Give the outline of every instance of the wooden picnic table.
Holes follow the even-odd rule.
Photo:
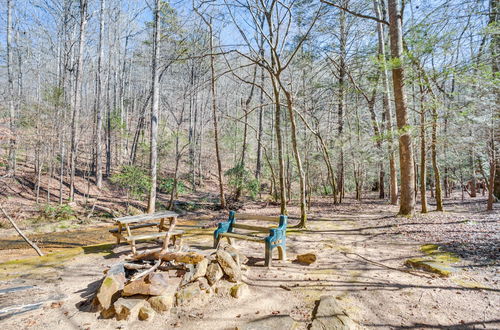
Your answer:
[[[178,214],[171,211],[164,211],[151,214],[146,214],[116,218],[114,220],[117,228],[111,229],[110,233],[115,236],[117,240],[117,244],[120,244],[121,240],[127,241],[131,245],[133,254],[136,254],[136,241],[141,240],[149,240],[161,238],[164,238],[163,248],[167,250],[170,239],[172,237],[174,246],[178,243],[179,249],[182,244],[182,236],[184,232],[181,230],[175,230]],[[148,227],[157,227],[159,232],[144,233],[136,235],[132,235],[132,230],[143,228],[147,228]],[[166,220],[168,220],[168,225],[166,224]]]

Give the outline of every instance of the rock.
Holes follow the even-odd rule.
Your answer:
[[[148,307],[147,305],[140,308],[138,316],[139,320],[144,321],[153,319],[155,315],[155,311],[149,306]]]
[[[213,285],[222,278],[223,274],[224,274],[222,269],[218,262],[214,262],[210,263],[207,268],[206,275],[208,282],[211,286]]]
[[[197,281],[200,287],[200,289],[208,293],[212,292],[211,291],[211,288],[206,277],[201,277],[197,279]]]
[[[455,270],[454,268],[443,263],[438,262],[433,260],[429,260],[424,258],[413,258],[405,261],[405,266],[437,274],[443,277],[447,277],[451,275]]]
[[[338,304],[338,303],[334,296],[321,296],[310,330],[321,330],[325,329],[340,330],[352,330],[361,328],[351,319],[349,317]]]
[[[117,320],[125,320],[132,319],[130,320],[136,319],[138,315],[141,308],[147,304],[148,304],[144,296],[138,296],[134,297],[124,297],[120,298],[114,303],[114,307],[116,314]]]
[[[147,295],[154,295],[152,296],[160,295],[164,293],[168,286],[168,273],[157,272],[151,273],[142,278],[136,280],[126,285],[123,289],[122,296],[130,296],[138,294]]]
[[[219,296],[230,296],[231,294],[231,288],[235,285],[225,280],[221,280],[216,283],[213,289],[214,289],[214,292]]]
[[[230,293],[232,297],[237,298],[239,298],[246,294],[248,291],[248,285],[244,283],[240,283],[231,287]]]
[[[235,261],[233,259],[229,253],[223,250],[218,250],[217,253],[217,260],[225,274],[226,274],[231,282],[237,282],[241,281],[241,271],[239,267]]]
[[[308,253],[307,254],[297,255],[297,261],[300,263],[309,265],[315,262],[317,258],[315,253]]]
[[[208,264],[208,260],[206,258],[201,261],[195,265],[190,264],[186,264],[187,271],[186,272],[183,277],[181,284],[181,286],[184,286],[191,282],[193,282],[197,280],[197,279],[205,276],[207,271]]]
[[[279,315],[277,316],[265,317],[261,319],[255,320],[243,325],[236,328],[238,330],[274,330],[278,329],[282,330],[297,329],[300,327],[290,316],[286,315]]]
[[[116,313],[115,312],[114,306],[111,306],[110,308],[102,310],[100,314],[100,316],[104,319],[109,319],[114,317]]]
[[[195,265],[195,271],[193,275],[193,280],[195,280],[206,275],[208,264],[208,259],[204,259]]]
[[[125,270],[122,262],[114,265],[107,271],[106,276],[103,281],[99,289],[96,297],[102,309],[106,310],[110,308],[112,304],[119,296],[118,291],[123,290],[126,279],[125,274]]]
[[[230,254],[233,259],[237,264],[237,265],[241,267],[242,264],[246,264],[248,262],[248,258],[237,250],[236,248],[231,245],[227,244],[225,244],[221,246],[222,249]]]
[[[185,265],[186,269],[186,270],[183,276],[182,274],[182,280],[180,286],[182,287],[194,281],[193,276],[194,278],[195,270],[195,266],[192,264],[187,264]]]
[[[176,305],[181,306],[187,305],[191,303],[193,300],[198,298],[201,296],[202,292],[198,283],[199,282],[193,282],[186,285],[186,286],[179,289],[176,294]]]
[[[181,281],[181,278],[173,277],[175,278],[170,278],[169,283],[170,284],[167,289],[162,295],[158,296],[150,297],[148,300],[149,303],[154,310],[159,313],[170,311],[174,305],[176,300],[175,295]]]
[[[149,298],[148,301],[151,306],[156,312],[161,313],[167,311],[168,311],[173,307],[175,300],[175,296],[171,294],[169,295],[154,296]]]

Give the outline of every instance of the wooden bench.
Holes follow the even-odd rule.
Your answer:
[[[174,245],[179,245],[179,249],[182,244],[182,236],[184,232],[181,230],[175,230],[178,214],[170,211],[164,211],[151,214],[147,214],[117,218],[114,219],[117,227],[108,231],[117,238],[117,244],[120,244],[121,240],[128,242],[131,246],[133,254],[136,254],[136,241],[143,240],[149,240],[161,238],[164,238],[163,247],[165,249],[167,248],[171,237]],[[149,227],[154,227],[158,228],[158,232],[144,233],[133,235],[132,230]],[[168,226],[164,223],[167,219],[169,222]]]
[[[284,261],[286,257],[286,238],[287,216],[283,215],[277,217],[243,214],[237,214],[233,211],[230,211],[228,222],[219,223],[217,228],[214,233],[214,248],[218,247],[221,238],[225,237],[231,245],[232,243],[232,239],[239,239],[261,243],[265,243],[265,266],[270,267],[272,262],[272,250],[278,247],[279,259]],[[252,220],[272,222],[277,223],[277,227],[267,227],[236,223],[237,218],[239,220]],[[233,231],[236,229],[247,231],[242,233]],[[268,233],[268,236],[263,236],[262,233]]]

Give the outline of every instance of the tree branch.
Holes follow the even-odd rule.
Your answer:
[[[324,0],[320,0],[320,2],[324,3],[331,6],[338,8],[350,14],[361,18],[373,20],[375,21],[389,26],[390,25],[389,22],[386,21],[382,19],[377,18],[372,16],[366,15],[351,11],[351,10],[345,7],[343,7],[332,2]]]

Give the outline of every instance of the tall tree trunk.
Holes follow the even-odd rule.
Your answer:
[[[71,138],[70,161],[70,188],[69,199],[74,201],[75,179],[76,163],[78,143],[77,141],[79,120],[81,107],[81,88],[83,73],[84,52],[85,40],[85,31],[87,23],[87,0],[80,0],[80,15],[79,38],[78,55],[75,80],[75,85],[73,107],[71,126]]]
[[[495,198],[494,193],[494,189],[496,170],[496,155],[494,135],[495,134],[494,129],[491,130],[490,147],[490,170],[488,184],[488,192],[487,209],[488,211],[493,210],[493,205]]]
[[[258,115],[258,122],[257,145],[257,158],[256,163],[255,178],[260,182],[261,173],[262,169],[262,147],[263,125],[263,117],[264,111],[263,107],[264,101],[264,76],[265,72],[263,67],[261,67],[260,78],[260,86],[261,86],[259,99],[260,105]],[[261,42],[260,54],[263,58],[265,56],[263,47],[264,39],[265,38],[261,37],[262,41]],[[259,189],[260,191],[260,186]]]
[[[273,91],[275,111],[274,118],[274,129],[276,132],[276,141],[277,145],[279,170],[279,185],[280,207],[280,214],[284,215],[288,215],[287,206],[287,200],[285,192],[286,187],[285,178],[285,169],[281,123],[281,104],[279,83],[276,79],[275,75],[277,68],[277,55],[274,49],[271,49],[271,68],[270,72],[271,83]],[[272,12],[267,11],[264,14],[267,24],[269,36],[269,44],[274,46],[274,30],[272,20]]]
[[[244,174],[246,165],[246,154],[248,146],[248,116],[250,104],[253,97],[254,92],[255,88],[255,81],[257,73],[257,66],[254,66],[253,78],[250,91],[248,96],[243,106],[244,116],[244,125],[243,140],[241,156],[240,161],[241,171],[239,174],[239,183],[236,192],[235,196],[235,200],[238,201],[241,195],[243,187],[242,188],[244,178]]]
[[[96,114],[96,182],[97,188],[102,189],[102,112],[103,114],[101,101],[102,85],[101,77],[102,65],[103,49],[102,45],[104,24],[104,20],[105,0],[101,0],[100,7],[99,39],[98,46],[98,56],[96,78],[96,96],[94,106]]]
[[[471,182],[470,193],[470,197],[473,198],[477,197],[477,193],[476,186],[477,182],[476,181],[476,163],[475,150],[473,144],[471,147],[471,154],[470,158],[471,166],[471,179],[470,184]],[[471,131],[471,135],[473,134]]]
[[[398,0],[388,0],[388,7],[390,22],[391,55],[393,64],[392,72],[393,78],[393,86],[395,102],[397,126],[400,133],[399,140],[400,171],[401,175],[401,198],[399,214],[405,216],[413,216],[415,211],[414,178],[413,149],[411,136],[409,131],[407,103],[404,87],[404,70],[402,56],[402,19],[399,7]]]
[[[210,57],[210,71],[211,75],[210,79],[211,85],[211,103],[213,120],[214,130],[214,137],[217,165],[219,183],[220,205],[222,209],[226,208],[226,203],[224,191],[224,187],[223,174],[221,160],[218,132],[217,102],[215,68],[215,57],[213,54],[214,50],[213,39],[214,38],[211,17],[208,24],[210,36],[209,37],[210,51],[212,55]]]
[[[437,124],[438,118],[437,105],[433,101],[432,108],[432,136],[431,153],[433,170],[434,174],[436,207],[436,211],[443,211],[442,190],[441,186],[440,171],[438,166],[437,157],[437,130],[438,122]]]
[[[151,107],[150,140],[150,178],[151,182],[147,210],[148,213],[155,213],[156,203],[157,173],[157,162],[158,152],[157,148],[158,130],[159,100],[159,72],[158,68],[159,56],[160,30],[160,11],[161,1],[159,0],[155,0],[154,17],[153,44],[152,52],[153,50],[152,59],[152,98]]]
[[[341,203],[345,193],[344,180],[344,161],[343,134],[344,118],[345,96],[346,80],[345,82],[346,70],[346,55],[347,57],[346,49],[347,38],[346,25],[346,15],[343,9],[340,13],[340,49],[339,72],[338,108],[338,137],[340,141],[340,146],[339,151],[340,151],[338,163],[338,179],[337,181],[339,193],[339,202]],[[347,5],[347,0],[343,0],[342,4],[345,8]]]
[[[12,54],[12,0],[7,0],[7,45],[6,43],[7,51],[7,66],[8,86],[8,90],[9,120],[9,126],[11,135],[9,141],[9,153],[8,172],[15,176],[16,170],[16,151],[17,147],[16,142],[16,114],[14,98],[14,94]]]
[[[393,132],[392,111],[390,101],[390,90],[388,72],[385,53],[385,44],[384,25],[381,23],[377,23],[378,47],[379,58],[382,65],[381,69],[384,93],[383,94],[382,102],[385,115],[387,136],[388,136],[388,150],[390,174],[390,199],[392,205],[397,205],[398,199],[398,188],[396,164],[394,154]],[[375,13],[377,18],[382,19],[381,9],[381,5],[378,0],[374,0]]]
[[[273,91],[275,106],[275,114],[274,123],[276,134],[276,139],[278,155],[279,173],[279,186],[280,208],[280,214],[287,215],[287,207],[286,209],[287,200],[285,190],[286,186],[285,181],[285,169],[283,147],[282,135],[281,124],[281,106],[280,93],[274,77],[275,76],[271,75],[271,79]]]
[[[421,204],[421,213],[428,213],[427,204],[426,191],[427,175],[426,152],[426,133],[425,124],[426,126],[425,119],[425,109],[423,105],[424,100],[424,96],[423,91],[421,86],[421,100],[420,105],[421,103],[420,114],[420,182]]]
[[[374,133],[375,140],[375,144],[380,154],[382,154],[382,134],[380,126],[377,119],[374,107],[375,107],[376,95],[377,86],[375,85],[373,90],[372,95],[368,103],[368,108],[370,113],[372,126]],[[378,163],[379,171],[379,178],[378,182],[379,198],[383,199],[385,196],[384,180],[385,174],[384,169],[383,162]]]
[[[494,196],[500,201],[500,89],[497,84],[495,89],[496,99],[496,110],[494,122],[495,131],[494,136],[496,152],[495,153],[496,157],[495,164],[496,162],[496,167],[494,183]],[[492,39],[490,44],[490,48],[492,63],[492,73],[494,77],[499,75],[500,69],[500,35],[496,29],[496,33],[492,33]],[[498,29],[498,25],[500,21],[500,0],[490,0],[490,18],[489,25]]]
[[[306,191],[305,172],[304,172],[300,155],[297,138],[297,128],[295,116],[293,108],[293,102],[291,94],[286,90],[284,90],[284,86],[281,85],[286,97],[287,102],[287,106],[290,119],[291,127],[291,136],[293,152],[295,157],[297,168],[299,175],[300,200],[301,216],[300,221],[298,227],[305,228],[307,224],[307,214]]]

